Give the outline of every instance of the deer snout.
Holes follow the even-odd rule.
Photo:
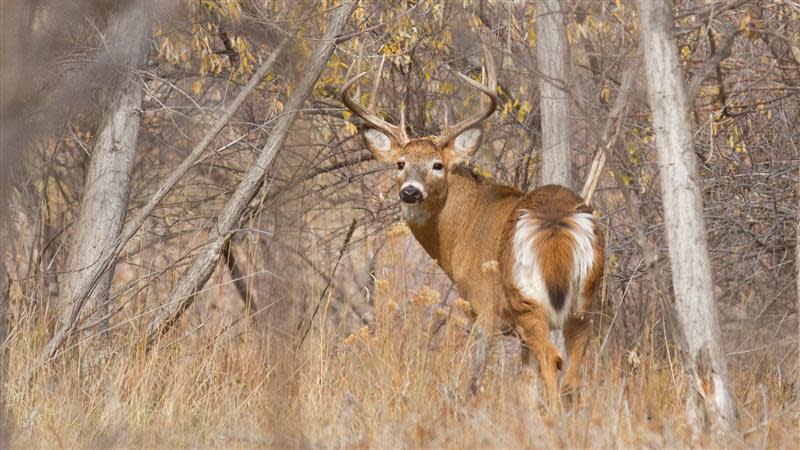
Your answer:
[[[421,202],[424,198],[425,194],[421,187],[415,185],[415,184],[408,183],[403,185],[400,191],[400,197],[403,202],[409,204],[413,204]]]

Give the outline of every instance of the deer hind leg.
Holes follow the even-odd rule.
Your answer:
[[[516,317],[517,324],[521,331],[524,342],[527,348],[523,350],[523,364],[531,364],[531,352],[536,358],[543,385],[546,402],[551,409],[560,410],[560,401],[558,393],[558,372],[561,368],[562,360],[558,350],[550,339],[549,332],[550,328],[546,313],[541,306],[534,304],[529,308]]]
[[[567,363],[566,372],[563,379],[562,392],[568,395],[575,395],[580,387],[580,369],[591,332],[590,324],[587,318],[581,314],[570,316],[563,330],[567,353]]]
[[[590,313],[602,271],[602,264],[594,264],[596,265],[582,284],[581,291],[582,302],[575,313],[568,318],[563,331],[567,350],[567,366],[565,375],[563,379],[563,393],[571,395],[576,394],[580,386],[580,369],[591,333],[591,324],[587,316]]]

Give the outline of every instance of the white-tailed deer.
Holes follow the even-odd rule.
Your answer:
[[[461,163],[478,149],[482,138],[481,122],[492,115],[498,104],[495,65],[490,54],[485,52],[485,67],[482,84],[462,75],[465,81],[482,92],[487,99],[478,114],[445,129],[441,135],[412,139],[407,136],[404,117],[401,112],[399,126],[392,125],[355,100],[349,92],[363,73],[348,81],[342,88],[342,102],[365,122],[362,133],[366,146],[378,160],[395,165],[403,216],[416,239],[451,279],[462,296],[469,301],[478,321],[492,333],[515,329],[524,341],[522,362],[531,364],[530,351],[536,356],[547,401],[551,407],[559,407],[558,375],[563,359],[549,337],[551,327],[562,328],[567,349],[567,366],[563,381],[564,391],[578,389],[580,365],[590,333],[587,316],[603,271],[604,245],[600,227],[583,199],[568,189],[554,185],[544,186],[526,194],[510,187],[502,186],[475,174]]]

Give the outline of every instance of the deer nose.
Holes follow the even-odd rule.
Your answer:
[[[411,204],[417,203],[421,201],[423,197],[423,193],[419,189],[411,185],[409,185],[402,188],[400,192],[400,197],[402,201],[406,203]]]

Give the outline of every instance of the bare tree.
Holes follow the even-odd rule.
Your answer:
[[[653,117],[669,256],[672,267],[672,278],[675,295],[676,310],[686,345],[685,364],[690,383],[687,408],[690,423],[696,436],[705,428],[708,420],[718,432],[733,432],[737,426],[736,411],[729,385],[725,355],[722,348],[720,327],[713,289],[710,260],[707,245],[702,196],[696,158],[693,147],[690,108],[673,32],[673,16],[668,2],[638,0],[641,21],[643,52],[645,56],[648,97]]]
[[[572,170],[570,146],[569,111],[569,96],[567,92],[567,71],[568,51],[564,21],[564,15],[559,0],[539,0],[537,6],[537,66],[540,73],[539,83],[542,137],[541,142],[541,161],[539,177],[540,184],[558,184],[572,188],[571,176]]]
[[[225,244],[239,226],[244,212],[250,202],[255,198],[262,186],[269,166],[281,147],[294,120],[311,92],[335,47],[337,41],[357,1],[351,0],[341,5],[327,26],[325,33],[307,65],[295,91],[285,106],[286,112],[277,119],[271,134],[258,157],[247,172],[231,198],[219,214],[209,242],[194,259],[189,267],[179,280],[168,297],[164,307],[155,314],[148,326],[148,344],[152,345],[180,316],[192,303],[197,293],[211,276]]]
[[[44,348],[39,362],[31,367],[28,375],[31,376],[38,367],[55,357],[62,345],[75,331],[79,314],[101,277],[112,264],[117,256],[142,226],[153,211],[197,161],[247,98],[274,64],[277,58],[293,36],[294,32],[284,38],[255,72],[248,83],[239,92],[234,100],[226,106],[219,116],[215,118],[212,125],[200,141],[154,192],[148,201],[126,225],[115,242],[104,249],[98,262],[91,267],[75,289],[69,303],[69,313],[65,322],[55,332]]]
[[[72,298],[76,287],[87,274],[89,268],[100,260],[101,253],[118,239],[126,216],[138,136],[144,90],[141,78],[135,73],[146,66],[150,49],[151,23],[149,15],[141,2],[136,2],[112,18],[105,38],[107,57],[117,80],[102,93],[105,102],[85,181],[68,270],[69,276],[66,286],[65,299]],[[85,311],[105,316],[108,307],[109,293],[114,272],[113,265],[102,275]],[[60,305],[62,323],[68,319],[64,316],[69,310],[69,305]],[[101,330],[106,328],[104,320]]]

